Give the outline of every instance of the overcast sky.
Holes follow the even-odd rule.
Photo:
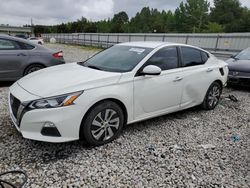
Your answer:
[[[156,8],[160,10],[170,10],[174,11],[179,5],[182,0],[38,0],[1,0],[0,11],[0,24],[6,24],[18,26],[31,23],[31,17],[34,24],[41,24],[48,25],[61,23],[63,22],[74,21],[83,16],[92,21],[101,20],[109,18],[112,18],[115,13],[122,11],[126,11],[130,17],[132,17],[145,6],[149,6],[151,8]],[[250,0],[240,0],[243,6],[246,6],[250,8]],[[210,3],[214,0],[209,0]]]

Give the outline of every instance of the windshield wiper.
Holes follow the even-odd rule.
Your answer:
[[[98,70],[102,70],[102,69],[94,65],[90,65],[86,64],[86,61],[82,61],[84,62],[78,62],[79,65],[87,67]]]
[[[84,65],[87,67],[98,70],[100,70],[102,69],[98,67],[93,65]]]
[[[235,57],[231,57],[235,60],[239,60],[239,58]]]

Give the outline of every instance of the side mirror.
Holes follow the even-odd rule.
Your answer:
[[[143,75],[160,75],[162,70],[157,66],[153,65],[149,65],[145,67],[144,68],[141,73]]]
[[[238,55],[238,54],[239,53],[235,54],[234,54],[229,57],[233,59]]]

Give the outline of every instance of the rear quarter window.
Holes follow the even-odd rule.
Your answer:
[[[31,50],[35,48],[35,46],[25,43],[19,42],[19,46],[20,45],[22,49],[27,50]]]
[[[183,67],[195,66],[202,65],[207,61],[209,56],[208,55],[207,53],[195,48],[189,47],[181,47],[182,61]]]
[[[206,52],[202,51],[201,52],[202,61],[205,62],[203,63],[207,62],[207,61],[209,57],[209,56]]]

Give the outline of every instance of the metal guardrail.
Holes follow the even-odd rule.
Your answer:
[[[71,44],[91,46],[106,48],[118,43],[124,42],[139,41],[159,41],[170,42],[183,43],[191,45],[198,46],[202,48],[210,51],[213,53],[217,53],[230,54],[238,52],[250,46],[250,33],[242,33],[220,34],[163,34],[133,33],[72,33],[53,33],[51,34],[41,34],[45,41],[49,41],[51,38],[55,38],[58,43]]]

